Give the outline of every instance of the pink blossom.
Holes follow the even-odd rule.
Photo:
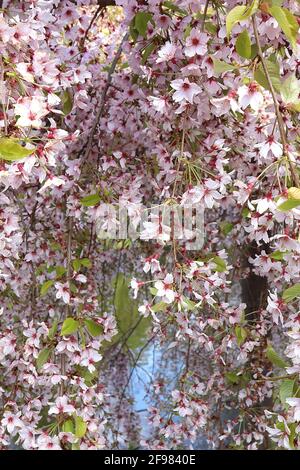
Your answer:
[[[187,39],[186,44],[184,51],[187,57],[192,57],[198,54],[199,55],[203,55],[207,52],[207,48],[208,36],[206,33],[202,33],[200,32],[196,29],[192,29],[190,34]]]
[[[49,409],[49,414],[71,414],[75,412],[75,409],[73,405],[69,404],[68,397],[65,395],[62,396],[57,398],[55,402],[55,404],[51,405]]]
[[[173,80],[170,84],[172,88],[176,90],[173,96],[174,101],[178,102],[187,101],[192,104],[194,100],[194,97],[201,92],[201,88],[195,83],[191,83],[187,78],[183,79],[179,79]]]

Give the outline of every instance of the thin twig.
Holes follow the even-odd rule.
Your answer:
[[[201,26],[201,30],[202,32],[204,31],[206,18],[209,4],[209,0],[206,0],[206,3],[204,9],[202,22]]]
[[[68,287],[69,285],[69,290],[70,292],[70,287],[72,272],[71,266],[72,260],[72,241],[73,221],[73,217],[69,217],[68,220],[68,228],[67,251],[67,274],[66,272]],[[65,375],[66,373],[66,356],[64,352],[61,356],[60,369],[61,375]],[[69,302],[66,307],[66,313],[65,318],[71,315],[71,308]],[[64,392],[64,385],[63,381],[62,381],[59,388],[59,395],[62,396]]]
[[[275,112],[277,118],[281,141],[283,148],[283,155],[287,158],[292,177],[293,180],[297,187],[299,187],[299,177],[289,157],[287,150],[288,146],[285,132],[283,119],[276,96],[276,95],[271,79],[266,63],[261,46],[258,33],[256,19],[255,15],[253,15],[252,20],[254,32],[255,37],[258,49],[258,54],[260,58],[269,87],[272,96]]]
[[[129,33],[126,33],[123,38],[117,51],[109,70],[106,84],[103,90],[101,95],[99,107],[95,118],[94,123],[89,136],[85,153],[83,160],[83,163],[86,163],[88,159],[92,146],[95,133],[100,120],[103,114],[105,105],[106,97],[107,93],[112,81],[112,77],[116,67],[119,59],[121,55],[124,43],[126,42],[129,36]]]
[[[80,46],[83,51],[85,43],[85,42],[88,36],[88,34],[92,26],[96,20],[99,14],[103,8],[103,6],[101,5],[99,5],[94,14],[90,22],[88,27],[85,32],[84,36],[80,45]]]

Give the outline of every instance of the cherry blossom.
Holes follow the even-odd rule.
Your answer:
[[[1,375],[0,450],[11,449],[14,444],[29,450],[163,449],[196,448],[201,435],[210,449],[299,449],[300,299],[299,184],[299,58],[298,3],[292,0],[276,1],[276,10],[294,26],[289,30],[277,21],[270,2],[253,2],[249,17],[236,21],[229,33],[227,20],[232,8],[244,6],[242,1],[211,2],[188,0],[173,2],[122,0],[108,2],[81,0],[76,2],[4,0],[1,4],[0,27],[1,70],[0,91],[0,293],[0,347]],[[187,219],[194,228],[201,217],[203,240],[201,247],[194,243],[194,230],[182,226],[179,219],[168,223],[168,210],[192,208]],[[247,31],[251,52],[240,47]],[[146,411],[137,410],[142,394]],[[146,369],[146,379],[140,379],[140,370]],[[127,223],[119,219],[127,211]]]
[[[71,414],[76,411],[75,410],[74,406],[70,405],[68,402],[68,397],[64,395],[65,396],[58,397],[56,400],[54,405],[50,406],[49,410],[49,414],[61,414],[65,413],[67,414]]]
[[[204,55],[207,51],[207,46],[208,38],[207,34],[199,32],[197,29],[193,29],[188,37],[186,42],[186,46],[184,50],[184,52],[188,57],[192,57],[198,54],[199,55]]]
[[[191,83],[187,78],[183,80],[179,79],[173,80],[170,84],[172,88],[176,90],[173,96],[174,101],[178,102],[187,101],[192,104],[194,100],[194,96],[195,96],[201,92],[201,88],[195,83]]]

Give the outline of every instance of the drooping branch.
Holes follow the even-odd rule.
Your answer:
[[[100,120],[104,111],[107,93],[112,81],[112,77],[113,75],[119,59],[121,55],[124,44],[127,40],[129,36],[129,33],[126,33],[123,38],[112,62],[108,75],[106,83],[101,96],[99,106],[94,122],[93,126],[90,133],[86,148],[85,155],[83,161],[86,162],[88,158],[92,145],[95,133]]]
[[[266,63],[261,46],[258,32],[257,27],[256,18],[254,14],[252,20],[254,32],[255,37],[258,49],[258,54],[266,77],[272,97],[279,130],[280,134],[281,142],[283,149],[283,155],[287,158],[292,178],[295,185],[299,188],[299,177],[297,171],[294,166],[287,152],[288,145],[287,142],[283,119],[276,96],[272,81]]]

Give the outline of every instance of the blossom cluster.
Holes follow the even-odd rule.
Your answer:
[[[300,64],[299,7],[298,1],[159,1],[117,0],[114,7],[103,6],[99,0],[3,1],[0,17],[0,135],[0,293],[1,297],[0,368],[0,445],[4,450],[14,444],[29,450],[128,448],[172,449],[196,444],[200,435],[205,435],[211,448],[268,449],[269,437],[278,448],[300,449],[300,299],[299,69]],[[116,222],[106,207],[118,201],[127,208],[134,226],[138,226],[145,206],[201,205],[205,212],[205,240],[201,250],[189,251],[184,240],[175,240],[159,216],[144,225],[140,240],[98,240],[96,228],[100,217],[105,229]],[[147,433],[140,429],[142,421],[133,407],[134,395],[129,384],[144,349],[151,345],[160,349],[147,392]],[[170,364],[175,371],[173,380],[163,373]],[[242,14],[231,15],[237,6]],[[139,332],[147,337],[143,345]]]

